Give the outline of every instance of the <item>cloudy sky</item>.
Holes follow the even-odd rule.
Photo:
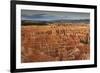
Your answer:
[[[40,21],[46,21],[59,20],[75,20],[86,19],[90,19],[90,14],[88,13],[83,13],[69,12],[60,12],[48,11],[44,11],[30,10],[21,10],[21,20],[27,20]]]

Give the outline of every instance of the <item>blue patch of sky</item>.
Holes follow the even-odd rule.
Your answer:
[[[45,11],[31,10],[21,10],[21,20],[27,20],[40,21],[46,21],[59,20],[79,20],[90,19],[90,13],[86,13],[72,12],[61,12],[49,11]]]

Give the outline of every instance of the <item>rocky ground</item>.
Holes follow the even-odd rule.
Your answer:
[[[22,26],[21,29],[21,61],[22,63],[31,62],[39,62],[56,61],[61,61],[78,60],[88,60],[90,57],[90,39],[89,32],[90,34],[89,28],[89,24],[68,24],[66,23],[62,25],[52,24],[54,25],[50,24],[45,26],[40,26],[32,25]]]

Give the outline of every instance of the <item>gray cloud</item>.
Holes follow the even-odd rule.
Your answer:
[[[74,12],[62,12],[48,11],[44,11],[30,10],[21,10],[21,19],[24,20],[42,20],[40,21],[44,20],[48,20],[46,21],[53,20],[75,20],[86,19],[90,19],[90,14],[88,13],[80,13],[76,12],[78,13]]]

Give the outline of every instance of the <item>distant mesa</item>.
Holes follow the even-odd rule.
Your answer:
[[[88,19],[82,19],[78,20],[57,20],[45,21],[41,20],[43,21],[39,20],[22,20],[21,23],[23,25],[46,25],[50,23],[52,24],[55,23],[84,23],[89,24],[90,22],[90,20]]]

